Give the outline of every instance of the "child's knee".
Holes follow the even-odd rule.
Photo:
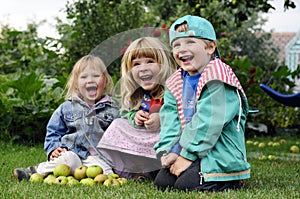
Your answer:
[[[74,172],[74,170],[78,167],[82,165],[82,161],[81,160],[77,154],[71,151],[65,151],[67,152],[63,152],[61,156],[59,158],[61,162],[62,160],[62,163],[64,163],[70,166],[71,167],[73,172]]]

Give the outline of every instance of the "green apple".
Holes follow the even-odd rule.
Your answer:
[[[68,183],[66,184],[71,185],[79,184],[79,181],[72,176],[69,176],[67,177]]]
[[[66,176],[58,176],[55,181],[55,185],[56,184],[64,185],[68,183],[68,180]]]
[[[98,175],[103,173],[103,172],[102,168],[98,165],[92,165],[88,167],[86,171],[86,174],[88,178],[94,178]]]
[[[115,178],[115,179],[119,178],[119,175],[114,173],[110,173],[112,174],[108,174],[108,178]]]
[[[275,155],[269,155],[268,158],[270,160],[276,160],[277,159]]]
[[[259,158],[259,160],[266,160],[268,158],[264,155],[261,155]]]
[[[56,166],[55,167],[53,171],[53,173],[55,177],[62,176],[68,176],[72,174],[72,171],[71,167],[66,164],[59,164]]]
[[[269,141],[267,145],[269,146],[272,146],[273,144],[273,142],[271,141],[270,142]]]
[[[248,140],[247,139],[246,144],[249,145],[251,144],[252,146],[253,142],[254,141]]]
[[[49,174],[49,175],[45,177],[44,182],[44,183],[49,184],[54,184],[56,179],[56,178],[53,174]]]
[[[290,147],[290,152],[293,153],[299,153],[299,147],[295,145],[294,145]]]
[[[122,178],[119,178],[117,179],[121,185],[127,183],[128,182],[126,178],[120,177]]]
[[[120,186],[120,182],[116,179],[114,178],[108,178],[108,179],[104,181],[103,185],[106,186]]]
[[[254,146],[255,144],[255,146],[259,144],[258,140],[257,142],[256,140],[253,144]]]
[[[39,173],[35,173],[31,175],[29,180],[32,182],[36,182],[39,183],[44,181],[44,177],[40,174]]]
[[[262,142],[258,144],[258,147],[261,148],[265,147],[267,145],[263,142]]]
[[[105,174],[98,174],[94,179],[94,181],[98,184],[103,184],[104,181],[108,179],[108,176]]]
[[[95,179],[89,178],[85,178],[81,180],[80,179],[80,183],[87,186],[92,186],[96,184],[97,183],[93,180]]]
[[[87,177],[86,175],[86,171],[88,167],[84,165],[78,167],[74,170],[74,174],[73,174],[76,179],[79,180],[80,180]]]
[[[275,142],[271,145],[274,147],[276,147],[280,146],[280,143],[279,142]]]

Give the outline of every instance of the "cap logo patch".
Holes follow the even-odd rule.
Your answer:
[[[193,30],[189,30],[188,32],[189,36],[195,36],[195,31]]]

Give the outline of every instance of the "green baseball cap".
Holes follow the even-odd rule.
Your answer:
[[[213,26],[209,21],[204,18],[197,16],[187,15],[178,19],[171,25],[169,33],[170,43],[171,46],[173,42],[173,41],[179,38],[186,37],[193,37],[205,39],[213,41],[216,41],[216,34]],[[176,27],[184,23],[186,23],[188,27],[188,31],[186,32],[176,32]],[[218,50],[216,47],[216,54],[220,59],[220,55]]]

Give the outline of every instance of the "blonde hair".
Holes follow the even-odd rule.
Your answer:
[[[156,99],[162,101],[165,90],[165,82],[168,77],[176,70],[176,65],[174,60],[170,53],[170,51],[159,39],[151,37],[142,37],[132,42],[126,50],[122,59],[121,68],[122,75],[121,79],[121,83],[122,109],[127,110],[138,110],[141,104],[143,97],[144,92],[142,88],[137,84],[133,78],[131,71],[132,67],[132,61],[137,58],[145,57],[154,59],[160,66],[160,70],[159,74],[161,78],[157,86],[150,94]]]
[[[76,62],[69,77],[66,87],[67,92],[65,98],[68,99],[72,98],[71,99],[73,100],[75,96],[80,96],[79,90],[78,87],[78,78],[81,72],[87,67],[91,67],[98,70],[99,68],[102,73],[105,80],[105,88],[103,94],[107,94],[111,95],[114,86],[113,81],[107,70],[105,65],[103,61],[98,57],[91,55],[86,55]]]

